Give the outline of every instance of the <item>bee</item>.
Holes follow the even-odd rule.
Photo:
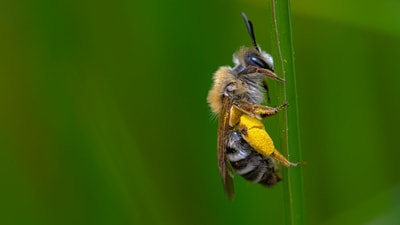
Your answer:
[[[261,105],[264,101],[265,95],[269,91],[264,79],[269,78],[281,82],[285,81],[273,72],[273,60],[271,56],[260,49],[255,38],[252,22],[242,13],[247,29],[253,43],[252,47],[241,47],[233,56],[234,67],[224,66],[220,67],[214,74],[212,87],[208,94],[207,100],[212,112],[218,116],[218,165],[225,192],[229,199],[233,199],[234,195],[233,176],[232,170],[249,181],[267,186],[271,186],[280,181],[279,170],[275,162],[276,160],[285,167],[296,166],[299,164],[288,161],[275,147],[272,140],[265,129],[262,120],[270,116],[274,115],[287,106],[287,102],[277,107],[273,107]]]

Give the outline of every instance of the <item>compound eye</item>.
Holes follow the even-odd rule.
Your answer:
[[[253,65],[263,68],[268,69],[272,69],[265,61],[258,57],[254,56],[250,57],[250,60]]]

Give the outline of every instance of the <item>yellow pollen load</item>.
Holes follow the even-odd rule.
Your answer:
[[[275,149],[273,142],[269,135],[266,131],[262,122],[259,120],[250,116],[243,114],[240,118],[239,126],[239,130],[242,132],[242,136],[256,151],[265,156],[269,156],[274,153]]]

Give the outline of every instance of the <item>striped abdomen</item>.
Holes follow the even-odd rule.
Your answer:
[[[254,150],[241,136],[238,132],[234,131],[228,135],[227,153],[227,157],[236,173],[237,173],[246,179],[254,183],[259,183],[267,186],[271,186],[280,181],[281,179],[278,174],[279,170],[276,165],[274,159],[268,156],[264,156]]]

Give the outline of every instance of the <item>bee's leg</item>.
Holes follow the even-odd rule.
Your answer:
[[[261,154],[265,156],[269,156],[276,160],[285,167],[296,166],[299,164],[297,163],[292,163],[287,159],[275,148],[272,140],[266,131],[262,122],[255,118],[244,114],[241,116],[238,128],[239,131],[244,140],[255,150]]]
[[[266,117],[274,115],[279,111],[287,106],[288,104],[287,102],[277,107],[264,106],[262,105],[255,104],[243,99],[240,99],[233,102],[233,103],[236,108],[244,113],[257,118],[262,119]]]
[[[287,159],[276,149],[275,150],[271,155],[271,157],[277,161],[281,164],[286,167],[295,166],[299,165],[299,162],[293,163],[291,162]]]
[[[240,70],[238,74],[239,76],[242,75],[263,75],[263,76],[271,78],[277,80],[281,82],[282,82],[286,81],[284,79],[279,77],[272,71],[268,69],[253,66],[249,66],[245,68],[244,67],[241,71]]]

